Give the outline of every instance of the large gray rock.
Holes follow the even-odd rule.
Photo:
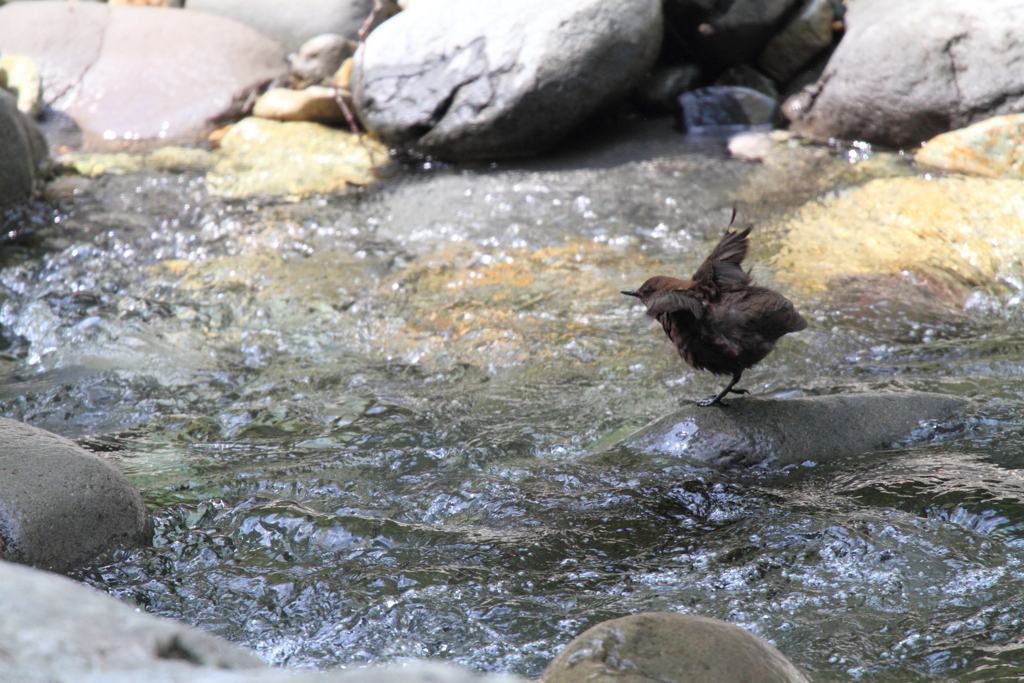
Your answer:
[[[277,41],[289,52],[295,52],[308,40],[321,34],[331,33],[355,40],[374,7],[373,0],[187,0],[185,6],[186,10],[199,10],[226,17],[244,24]]]
[[[908,437],[925,421],[946,418],[966,405],[966,400],[955,396],[921,392],[846,394],[799,398],[743,398],[731,400],[729,407],[708,408],[691,405],[658,419],[624,440],[617,449],[593,456],[600,460],[615,459],[623,447],[633,454],[660,462],[694,461],[718,467],[747,466],[769,461],[784,464],[827,459],[890,448],[895,442]]]
[[[0,681],[45,681],[49,683],[143,683],[147,681],[197,683],[523,683],[514,676],[481,676],[450,665],[412,662],[400,667],[377,667],[321,674],[296,672],[265,666],[254,654],[213,635],[141,612],[130,606],[66,578],[0,561],[0,641],[4,644],[0,660]]]
[[[243,113],[256,91],[288,70],[284,50],[274,41],[244,26],[221,17],[166,8],[118,6],[96,3],[42,1],[9,3],[0,8],[0,51],[31,56],[43,74],[45,105],[71,118],[81,130],[85,148],[100,150],[136,141],[197,142],[222,122]]]
[[[358,114],[365,125],[387,143],[450,159],[489,158],[530,155],[544,150],[603,104],[628,91],[648,70],[659,52],[662,27],[661,3],[657,0],[624,3],[617,0],[521,0],[515,3],[483,2],[476,0],[421,0],[380,26],[359,49],[354,57],[353,92]]]
[[[33,196],[37,180],[43,172],[47,158],[46,145],[38,128],[34,122],[17,109],[17,99],[12,93],[0,88],[0,211],[27,200]]]
[[[139,492],[120,471],[100,458],[68,440],[51,433],[10,419],[0,418],[0,558],[25,564],[65,571],[102,552],[125,546],[137,545],[147,539],[147,513]]]
[[[846,33],[817,83],[794,99],[786,109],[798,134],[822,141],[832,138],[898,146],[915,145],[947,130],[959,128],[992,116],[1024,111],[1024,4],[1018,0],[991,0],[981,3],[971,0],[852,0],[845,15]]]
[[[809,683],[808,679],[783,655],[768,643],[742,628],[721,620],[693,615],[654,612],[628,616],[603,622],[584,632],[564,647],[544,672],[542,683],[713,683]]]

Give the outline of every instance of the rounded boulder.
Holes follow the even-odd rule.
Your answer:
[[[140,492],[115,467],[69,440],[51,433],[10,419],[0,418],[0,559],[61,571],[65,571],[103,552],[146,542],[148,534],[148,517]]]
[[[554,659],[543,674],[542,683],[680,683],[810,683],[808,679],[783,655],[767,642],[740,627],[718,619],[673,613],[643,613],[602,622],[586,631],[568,644]]]

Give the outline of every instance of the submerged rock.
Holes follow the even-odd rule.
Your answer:
[[[650,612],[605,621],[589,629],[566,645],[546,669],[541,679],[542,683],[693,683],[809,683],[808,679],[783,655],[768,643],[745,629],[721,620],[688,614]]]
[[[360,136],[308,122],[281,122],[257,118],[247,118],[235,125],[222,139],[220,145],[220,159],[207,175],[207,185],[212,193],[230,197],[264,194],[284,195],[296,197],[343,191],[348,185],[366,185],[390,170],[388,152],[378,142],[366,136]]]
[[[728,408],[705,408],[691,405],[658,419],[624,440],[619,446],[640,454],[642,458],[672,461],[682,458],[718,467],[748,466],[770,461],[785,464],[828,459],[854,454],[888,449],[897,441],[907,438],[924,421],[945,418],[965,406],[967,401],[960,397],[920,392],[849,394],[795,398],[773,398],[747,397],[731,400]],[[607,460],[615,450],[595,457]]]
[[[1020,254],[1024,252],[1024,204],[1020,180],[952,177],[930,179],[910,177],[873,180],[839,197],[807,204],[785,227],[783,246],[773,260],[776,279],[807,291],[824,291],[834,277],[852,274],[922,272],[935,276],[956,288],[998,284],[998,278],[1020,263]]]
[[[845,16],[846,32],[817,84],[798,97],[798,106],[787,107],[795,132],[815,140],[860,140],[896,146],[915,145],[934,136],[993,116],[1024,110],[1024,95],[1019,84],[1024,81],[1024,6],[1017,0],[992,0],[982,3],[970,0],[860,0],[850,3]]]
[[[275,42],[242,25],[219,17],[167,8],[118,6],[89,2],[40,2],[13,2],[0,7],[0,51],[27,55],[39,66],[45,86],[44,106],[70,117],[82,133],[82,143],[90,150],[123,149],[126,144],[149,141],[199,142],[223,120],[242,114],[253,93],[271,80],[288,72],[284,50]]]
[[[928,141],[915,155],[915,161],[920,164],[948,171],[991,177],[1024,179],[1024,114],[1011,114],[992,118],[958,130],[942,134]]]
[[[474,0],[420,0],[373,32],[354,57],[353,92],[358,113],[365,126],[390,145],[409,147],[446,159],[494,158],[535,154],[546,149],[602,105],[627,92],[644,76],[658,55],[662,32],[661,3],[654,0],[624,3],[613,0],[576,0],[554,3],[544,0],[526,0],[516,3],[491,3]]]
[[[49,432],[12,420],[0,418],[0,557],[25,564],[65,571],[103,552],[144,542],[147,532],[147,514],[139,491],[116,468],[72,442]],[[9,614],[8,610],[0,609],[0,613]]]
[[[683,93],[679,98],[681,113],[680,127],[690,135],[713,135],[737,131],[754,127],[768,127],[777,119],[778,103],[772,98],[753,89],[735,86],[712,86]]]

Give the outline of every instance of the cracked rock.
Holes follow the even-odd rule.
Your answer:
[[[816,85],[797,95],[783,108],[797,134],[816,140],[859,140],[889,146],[913,146],[934,136],[994,116],[1024,111],[1024,5],[1018,0],[993,0],[983,3],[967,0],[852,0],[845,16],[846,32]]]
[[[612,0],[576,0],[554,3],[544,0],[526,0],[516,3],[488,3],[475,0],[420,0],[373,32],[354,57],[353,92],[360,120],[386,143],[447,159],[494,158],[529,155],[543,151],[602,105],[624,94],[646,74],[659,52],[662,28],[661,4],[656,0],[623,3]]]

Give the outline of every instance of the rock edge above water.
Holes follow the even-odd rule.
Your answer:
[[[945,418],[963,408],[968,401],[960,397],[926,392],[889,392],[792,398],[742,398],[732,400],[729,407],[705,407],[688,406],[656,420],[622,441],[618,446],[594,457],[604,461],[623,447],[647,457],[691,460],[718,467],[748,466],[770,461],[780,464],[798,463],[809,460],[825,460],[854,454],[889,449],[896,442],[906,438],[925,421]]]
[[[71,441],[51,433],[10,419],[0,418],[0,557],[25,564],[65,571],[103,552],[144,542],[148,534],[146,509],[140,493],[119,470]]]

